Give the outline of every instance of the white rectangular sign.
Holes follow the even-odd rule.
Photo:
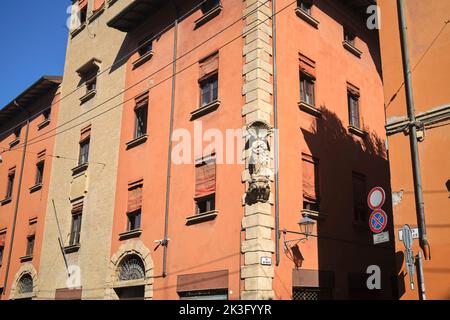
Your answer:
[[[272,265],[272,258],[270,257],[261,257],[261,265],[270,266]]]
[[[374,244],[378,244],[382,243],[389,242],[389,233],[386,231],[378,234],[374,234],[373,236]]]
[[[417,228],[412,228],[411,230],[413,239],[418,239],[419,237],[419,229]],[[402,241],[403,241],[403,234],[402,230],[399,230],[399,240]]]

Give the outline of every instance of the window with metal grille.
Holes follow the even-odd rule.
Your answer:
[[[138,138],[143,136],[148,133],[147,132],[147,126],[148,106],[148,102],[144,102],[146,103],[140,106],[135,109],[135,134],[134,138]]]
[[[33,291],[33,280],[31,275],[29,274],[25,274],[19,279],[17,287],[18,289],[18,293],[21,294],[32,293]]]
[[[300,287],[294,287],[293,289],[293,293],[292,300],[300,300],[304,301],[309,300],[331,300],[332,298],[332,290],[329,288],[320,288],[314,287],[316,288]]]
[[[301,102],[304,102],[312,106],[316,105],[315,104],[315,80],[304,72],[300,72],[300,90]]]
[[[129,255],[124,258],[120,263],[118,270],[118,279],[121,281],[137,280],[145,278],[145,269],[144,264],[142,260],[139,256],[135,255]]]
[[[201,106],[203,106],[207,105],[212,102],[216,101],[218,98],[218,77],[217,73],[210,77],[200,82],[201,98]]]
[[[69,245],[72,246],[79,245],[80,243],[81,226],[82,216],[82,212],[78,211],[72,214],[72,221],[70,237]]]
[[[350,92],[348,92],[348,99],[349,117],[350,125],[354,127],[359,129],[360,127],[359,103],[359,97],[355,95]]]
[[[368,218],[368,209],[366,201],[366,179],[365,175],[353,172],[352,176],[353,190],[353,205],[354,217],[355,221],[366,222]]]

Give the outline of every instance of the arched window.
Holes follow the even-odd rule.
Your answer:
[[[31,275],[30,274],[26,274],[22,276],[18,282],[18,293],[21,294],[32,293],[33,291],[33,280]]]
[[[121,262],[118,269],[118,279],[121,281],[134,280],[145,279],[145,268],[142,260],[139,256],[135,255],[131,255],[124,258]]]

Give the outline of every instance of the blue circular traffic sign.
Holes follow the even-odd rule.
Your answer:
[[[383,231],[387,225],[387,220],[388,222],[387,214],[382,210],[380,209],[373,211],[369,218],[369,226],[372,232],[377,233],[379,233]]]

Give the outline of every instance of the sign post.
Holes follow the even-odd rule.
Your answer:
[[[378,244],[382,243],[389,242],[389,232],[387,231],[383,232],[387,225],[388,219],[386,212],[381,209],[384,204],[386,199],[386,195],[384,189],[380,187],[375,187],[368,193],[367,201],[369,208],[373,210],[369,218],[369,227],[373,234],[373,238],[374,244]]]

